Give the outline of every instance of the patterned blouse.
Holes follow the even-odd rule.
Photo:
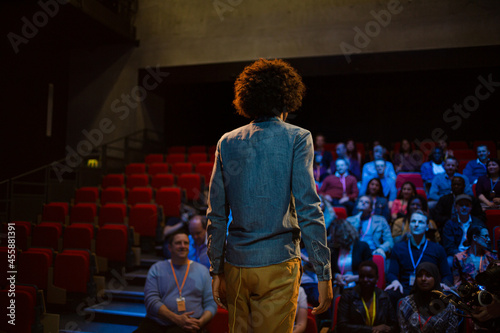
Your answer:
[[[413,295],[406,296],[400,301],[397,312],[399,324],[401,332],[430,333],[454,333],[458,332],[459,322],[459,317],[454,313],[455,308],[452,304],[448,304],[442,311],[436,314],[426,313],[420,313],[417,308]]]
[[[479,264],[479,272],[477,269],[471,256],[470,248],[462,252],[455,254],[453,261],[452,269],[455,287],[461,286],[461,283],[467,282],[474,283],[474,280],[477,274],[486,270],[488,265],[493,261],[497,259],[497,255],[490,252],[486,250],[483,257],[481,257]]]

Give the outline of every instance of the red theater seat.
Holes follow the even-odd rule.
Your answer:
[[[177,176],[179,176],[186,173],[192,173],[193,171],[193,164],[188,162],[184,163],[177,163],[173,164],[172,169],[172,173],[176,175]]]
[[[149,165],[150,165],[154,163],[163,163],[164,161],[164,155],[162,154],[148,154],[145,158],[145,163]]]
[[[24,251],[28,249],[28,239],[32,233],[32,227],[31,222],[25,221],[12,221],[15,234],[16,243],[15,245],[20,249]],[[9,229],[9,224],[4,224],[4,232],[7,236]]]
[[[149,175],[154,176],[152,175],[163,174],[169,173],[169,171],[170,167],[168,163],[153,163],[149,165],[148,171]]]
[[[51,202],[51,203],[44,205],[42,217],[42,221],[54,222],[58,222],[64,224],[66,223],[66,219],[68,215],[69,207],[68,202]]]
[[[408,181],[412,182],[417,188],[422,188],[424,187],[422,178],[420,174],[421,173],[406,173],[402,172],[397,175],[396,182],[396,187],[397,189],[401,188],[402,184]]]
[[[337,217],[337,218],[342,219],[346,219],[347,217],[347,211],[345,207],[333,207],[334,210]]]
[[[72,251],[64,251],[56,256],[54,267],[54,285],[60,288],[66,289],[69,292],[74,292],[87,293],[87,284],[90,279],[90,256],[88,252],[84,251],[70,250]]]
[[[112,187],[123,187],[125,183],[125,178],[123,174],[108,174],[103,177],[102,186],[103,188]]]
[[[149,175],[147,174],[134,174],[127,177],[127,182],[126,180],[127,188],[130,189],[136,187],[142,187],[149,186],[149,180],[150,182]]]
[[[128,176],[135,174],[143,174],[147,172],[147,165],[144,163],[130,163],[132,164],[128,164],[125,169],[125,174]]]
[[[78,203],[72,207],[71,212],[70,219],[70,223],[87,223],[94,224],[96,223],[97,209],[97,205],[94,203]]]
[[[195,164],[203,162],[207,162],[208,157],[206,153],[193,153],[188,155],[188,162]]]
[[[186,146],[173,146],[168,148],[168,154],[177,154],[182,153],[183,155],[186,151]]]
[[[165,161],[170,164],[178,163],[182,163],[186,161],[186,155],[183,153],[178,153],[170,154],[171,153],[167,154],[166,159]]]
[[[373,255],[372,261],[373,259],[373,261],[377,266],[379,273],[379,278],[377,283],[377,287],[383,290],[385,287],[385,261],[382,255]]]
[[[99,191],[98,187],[82,187],[76,191],[75,198],[75,204],[80,203],[97,203],[99,199]]]
[[[4,332],[21,333],[35,332],[36,318],[35,301],[29,291],[16,288],[14,297],[10,296],[10,290],[0,290],[0,305],[5,313],[0,323],[0,331]],[[12,325],[8,322],[11,318],[7,316],[10,312],[8,308],[10,305],[11,299],[15,299],[15,325]]]
[[[32,242],[32,246],[39,247],[46,247],[51,248],[57,251],[59,247],[59,239],[62,234],[62,224],[57,222],[43,222],[38,225],[34,227],[33,231]]]
[[[19,283],[32,284],[36,285],[40,289],[47,290],[48,274],[49,269],[52,265],[52,251],[49,249],[39,249],[31,248],[27,251],[23,252],[18,255],[18,270],[17,280]]]
[[[208,333],[228,333],[229,331],[228,311],[219,307],[218,306],[217,312],[210,322],[207,324],[205,328],[207,329]]]
[[[152,177],[151,181],[151,185],[154,189],[158,189],[162,187],[171,187],[175,185],[176,183],[176,176],[173,174],[157,174],[153,176]]]
[[[153,191],[151,187],[136,187],[128,191],[127,202],[129,206],[133,206],[140,203],[141,204],[148,204],[152,203],[153,199]]]
[[[108,260],[126,263],[126,256],[128,248],[128,230],[127,226],[123,225],[113,224],[109,224],[103,226],[99,231],[97,235],[96,246],[96,255],[109,259]]]
[[[195,172],[199,174],[204,176],[205,180],[205,186],[209,187],[208,186],[210,182],[213,168],[213,162],[203,162],[205,163],[200,163],[196,165]]]
[[[192,146],[188,148],[188,154],[199,153],[206,153],[207,151],[207,147],[202,145],[197,145],[199,146]]]
[[[177,184],[178,186],[186,191],[187,200],[192,201],[199,199],[204,190],[204,183],[205,185],[204,177],[198,174],[183,174],[179,176]]]
[[[122,187],[109,187],[107,188],[102,190],[101,192],[101,196],[100,201],[102,205],[104,205],[108,203],[125,203],[125,189]]]
[[[92,250],[91,244],[94,237],[94,229],[93,225],[84,223],[74,223],[66,228],[64,232],[63,241],[63,249],[73,248],[74,249],[83,249]]]
[[[127,208],[125,204],[111,203],[105,205],[101,207],[99,215],[99,226],[103,226],[103,225],[108,223],[113,224],[126,224]]]
[[[180,188],[174,187],[164,187],[157,190],[156,195],[156,200],[155,200],[157,204],[163,207],[163,211],[165,218],[174,217],[180,217],[180,213],[182,200],[182,192]]]
[[[129,221],[129,226],[134,227],[134,231],[142,236],[146,236],[155,237],[158,224],[158,207],[154,204],[138,204],[130,208]]]

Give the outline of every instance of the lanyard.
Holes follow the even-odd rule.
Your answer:
[[[499,179],[497,179],[497,180],[493,185],[493,182],[491,178],[490,177],[491,191],[489,192],[495,192],[494,189],[494,188],[497,184],[499,181]]]
[[[347,260],[347,256],[349,255],[350,251],[347,251],[343,257],[343,264],[341,270],[341,275],[344,275],[346,262]],[[339,258],[341,258],[342,254],[342,247],[339,252]]]
[[[370,230],[371,222],[372,221],[372,217],[370,217],[369,221],[368,219],[368,224],[364,234],[361,236],[360,240],[362,240],[367,234]],[[360,222],[361,226],[361,230],[362,228],[362,222]]]
[[[342,174],[339,178],[340,181],[342,185],[343,189],[343,193],[346,193],[346,186],[345,173],[343,176]]]
[[[423,256],[425,251],[428,244],[428,240],[426,240],[424,247],[420,256],[416,264],[415,263],[412,253],[411,249],[410,240],[409,238],[408,243],[408,247],[409,253],[412,263],[412,264],[414,268],[414,275],[416,272],[416,268],[422,259]]]
[[[179,291],[179,297],[182,297],[181,293],[187,278],[190,266],[190,260],[188,260],[187,270],[186,271],[185,275],[183,279],[182,285],[179,287],[178,281],[176,276],[172,262],[170,260],[170,263],[174,277],[177,287]]]
[[[419,312],[418,315],[419,321],[420,331],[423,332],[423,330],[427,324],[433,316],[430,316],[426,321],[422,327],[421,319],[420,314]]]
[[[371,317],[369,311],[369,310],[363,298],[362,299],[363,304],[367,317],[369,326],[373,326],[374,324],[376,313],[376,299],[375,290],[373,294],[372,304],[373,308]]]

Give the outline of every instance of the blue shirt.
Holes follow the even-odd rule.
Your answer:
[[[188,257],[189,259],[197,262],[205,266],[209,269],[210,267],[210,262],[207,253],[207,242],[205,238],[205,242],[198,246],[194,241],[191,235],[189,235],[190,246],[189,251]]]
[[[222,274],[224,261],[238,267],[262,267],[284,262],[300,257],[300,241],[302,237],[319,280],[331,280],[330,252],[326,244],[326,233],[324,219],[313,175],[313,161],[314,155],[312,135],[309,131],[287,123],[276,117],[258,120],[223,135],[217,145],[214,168],[210,185],[207,215],[208,219],[208,252],[211,263],[211,274]],[[230,208],[232,212],[233,220],[230,225],[226,244],[226,228]]]
[[[362,180],[363,184],[368,184],[369,181],[374,178],[378,178],[378,174],[375,167],[375,161],[370,161],[372,162],[368,162],[363,165],[362,176]],[[389,178],[396,179],[396,175],[393,164],[391,162],[387,161],[386,162],[385,177]],[[367,187],[363,186],[361,187],[365,189],[360,192],[361,193],[365,193]]]
[[[451,193],[451,179],[446,173],[442,173],[435,176],[432,182],[431,187],[429,191],[429,200],[433,200],[436,201],[443,196]],[[462,175],[456,172],[453,177],[457,176],[463,178],[465,182],[465,188],[464,193],[472,197],[473,196],[473,192],[469,182],[467,178]]]
[[[486,176],[487,174],[486,165],[480,162],[479,159],[475,159],[477,160],[473,160],[469,161],[463,171],[463,175],[466,176],[471,184],[475,183],[480,176]]]
[[[171,311],[177,314],[182,314],[177,309],[177,304],[176,300],[179,296],[179,291],[173,275],[170,260],[164,260],[154,264],[149,270],[144,289],[147,317],[164,326],[173,326],[174,324],[163,318],[159,318],[158,313],[161,306],[164,305]],[[200,318],[205,311],[210,311],[214,316],[217,311],[217,305],[213,299],[211,284],[212,280],[206,267],[196,262],[191,262],[190,267],[186,281],[182,290],[182,295],[185,299],[186,311],[194,311],[193,318]],[[181,285],[187,269],[187,265],[173,265],[177,279]]]

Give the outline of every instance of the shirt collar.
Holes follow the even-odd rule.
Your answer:
[[[426,239],[425,234],[421,241],[420,244],[416,244],[416,242],[414,238],[413,239],[413,235],[411,235],[410,240],[411,240],[411,244],[418,249],[420,249],[421,246],[425,243]]]

